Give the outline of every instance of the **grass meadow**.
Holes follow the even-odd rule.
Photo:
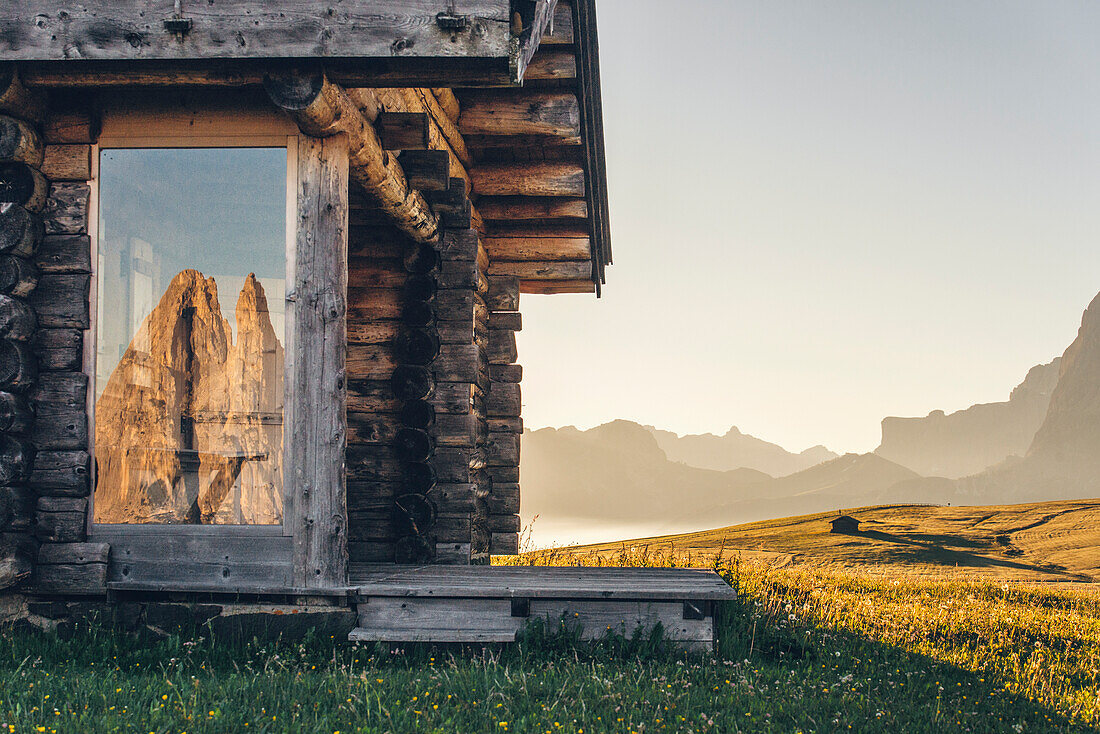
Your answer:
[[[215,640],[202,628],[160,640],[139,640],[112,632],[108,620],[90,620],[64,641],[55,633],[5,630],[0,645],[0,732],[462,732],[1000,732],[1095,731],[1100,725],[1100,593],[1093,586],[1001,584],[961,579],[934,581],[803,567],[778,568],[731,559],[717,568],[741,592],[738,601],[717,609],[718,649],[716,656],[686,656],[666,648],[659,634],[582,644],[560,620],[530,627],[522,643],[505,649],[469,651],[348,645],[328,638],[301,641]],[[584,557],[555,551],[508,558],[508,563],[598,563],[620,565],[683,565],[690,561],[672,551],[659,555],[625,550],[619,557]],[[691,565],[709,563],[696,554]]]

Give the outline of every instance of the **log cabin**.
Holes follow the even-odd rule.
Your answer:
[[[163,604],[201,602],[218,617],[263,609],[339,627],[352,641],[512,642],[531,616],[570,616],[591,636],[661,622],[670,638],[695,647],[713,644],[713,603],[733,593],[714,573],[667,569],[555,569],[487,566],[491,554],[516,554],[519,543],[521,404],[517,345],[521,294],[600,293],[611,258],[594,0],[85,0],[23,0],[0,7],[0,590],[3,613],[49,627],[88,609],[127,610],[128,624],[157,624]]]

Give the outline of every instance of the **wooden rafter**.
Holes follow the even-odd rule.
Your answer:
[[[357,105],[340,86],[326,79],[323,72],[291,72],[265,75],[265,86],[273,102],[291,116],[306,135],[325,137],[342,133],[349,137],[350,176],[378,201],[380,209],[403,231],[416,241],[423,242],[433,241],[438,235],[439,224],[435,215],[420,193],[410,187],[395,156],[386,153],[378,136]]]

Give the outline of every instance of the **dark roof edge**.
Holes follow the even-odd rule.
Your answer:
[[[601,293],[601,286],[605,281],[605,267],[612,263],[606,168],[595,0],[574,0],[573,7],[577,51],[579,96],[586,165],[586,190],[591,228],[591,247],[593,263],[593,277],[598,298]]]

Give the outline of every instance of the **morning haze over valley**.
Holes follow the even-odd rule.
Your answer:
[[[522,514],[532,547],[592,543],[703,530],[782,517],[894,504],[1000,505],[1086,499],[1100,494],[1100,344],[1100,294],[1085,310],[1077,337],[1061,355],[1023,371],[1020,382],[1003,401],[978,404],[950,413],[935,409],[922,417],[884,416],[879,447],[868,453],[840,453],[820,444],[796,453],[733,427],[723,435],[705,434],[683,435],[627,420],[615,420],[584,431],[572,426],[525,431],[521,461],[525,490]]]

